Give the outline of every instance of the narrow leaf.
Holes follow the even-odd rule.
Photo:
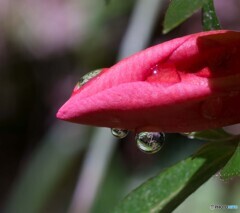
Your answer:
[[[208,141],[214,142],[215,141],[225,141],[234,139],[236,136],[230,134],[226,132],[222,129],[221,128],[219,129],[213,129],[201,131],[195,132],[185,133],[181,133],[186,136],[190,139],[196,139]]]
[[[206,145],[194,155],[165,170],[157,176],[151,179],[143,184],[131,193],[115,208],[114,213],[130,212],[132,213],[139,212],[143,213],[163,212],[171,212],[184,200],[199,187],[213,175],[225,165],[232,155],[237,145],[231,142],[213,142]]]
[[[4,213],[13,213],[17,212],[28,213],[41,213],[51,198],[59,184],[63,179],[70,169],[83,149],[86,145],[84,138],[86,137],[86,130],[80,128],[75,125],[57,124],[49,132],[44,139],[42,143],[32,156],[31,159],[19,178],[16,181],[6,205]],[[78,141],[80,137],[83,139],[82,143]]]
[[[234,177],[235,176],[240,176],[240,144],[239,144],[232,157],[231,158],[227,163],[223,169],[220,174],[221,174],[221,178],[225,179],[226,180]]]
[[[221,27],[217,16],[215,10],[213,0],[206,0],[203,5],[202,12],[202,21],[203,29],[206,31],[212,30],[216,30],[221,29]]]
[[[192,15],[195,12],[202,7],[205,0],[193,0],[195,1],[189,0],[172,0],[169,6],[164,19],[164,22],[163,27],[164,25],[163,33],[167,33],[179,25]]]

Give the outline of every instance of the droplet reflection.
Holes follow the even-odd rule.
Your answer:
[[[76,91],[77,90],[80,88],[90,80],[100,74],[103,69],[100,69],[96,70],[89,72],[80,78],[76,85],[74,90]]]
[[[136,133],[135,139],[137,143],[138,148],[143,152],[148,154],[152,154],[157,152],[163,147],[165,139],[165,134],[160,132],[141,132],[137,134]]]
[[[195,137],[196,132],[187,132],[183,133],[180,133],[190,139],[194,139]]]
[[[157,75],[159,71],[159,68],[158,64],[151,68],[152,72],[152,75]]]
[[[111,131],[113,136],[114,136],[120,139],[124,138],[128,135],[129,131],[124,129],[116,128],[112,128]]]

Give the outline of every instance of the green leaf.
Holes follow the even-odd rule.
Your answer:
[[[167,10],[164,20],[163,29],[163,33],[167,33],[179,25],[192,15],[193,15],[194,11],[195,13],[198,9],[202,8],[203,5],[206,0],[172,0]]]
[[[63,179],[69,171],[86,145],[87,130],[81,129],[76,125],[73,124],[57,123],[49,132],[43,140],[42,143],[31,157],[28,164],[16,181],[6,205],[5,213],[38,213],[43,212],[44,209]],[[82,138],[82,142],[78,140]]]
[[[199,132],[182,133],[182,134],[186,136],[190,139],[196,139],[208,141],[214,142],[215,141],[225,141],[234,139],[237,136],[232,135],[228,133],[222,129],[209,129],[211,130],[197,131]]]
[[[220,173],[221,174],[221,178],[225,179],[226,180],[234,177],[235,176],[240,176],[240,142],[239,144],[233,155],[229,161],[227,163]]]
[[[135,213],[141,212],[142,213],[167,212],[171,212],[192,193],[226,164],[234,152],[236,144],[232,142],[212,142],[203,147],[194,155],[165,170],[161,173],[143,184],[132,192],[115,208],[113,212],[116,213],[128,212]]]
[[[203,29],[206,31],[213,30],[217,30],[221,29],[221,27],[217,16],[215,10],[213,0],[206,0],[203,5],[202,12],[202,21]]]
[[[124,167],[124,163],[121,160],[121,158],[118,153],[115,153],[112,158],[107,172],[103,181],[97,193],[97,195],[94,204],[91,209],[91,213],[106,213],[106,209],[110,209],[114,207],[118,202],[121,197],[122,194],[125,187],[128,176],[126,172]]]

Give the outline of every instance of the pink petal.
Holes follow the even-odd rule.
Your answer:
[[[57,117],[61,119],[73,122],[90,125],[121,128],[139,131],[187,132],[220,127],[240,122],[240,33],[231,31],[211,31],[191,35],[169,41],[147,49],[121,61],[112,67],[103,71],[96,77],[92,79],[73,94],[70,99],[66,102],[58,112]]]

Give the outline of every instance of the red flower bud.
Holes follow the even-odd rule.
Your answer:
[[[149,48],[121,61],[115,65],[108,69],[104,69],[100,72],[95,72],[92,76],[84,77],[83,81],[80,85],[76,86],[72,95],[68,101],[64,104],[57,114],[58,118],[69,121],[84,124],[115,128],[120,128],[138,131],[186,132],[201,130],[211,128],[216,128],[240,122],[240,32],[222,30],[216,31],[203,32],[175,39]]]

